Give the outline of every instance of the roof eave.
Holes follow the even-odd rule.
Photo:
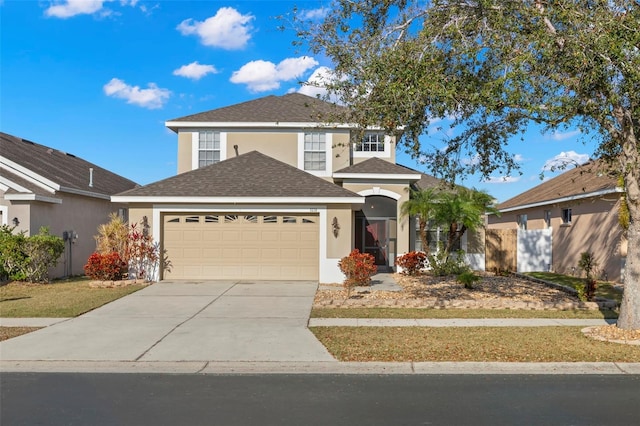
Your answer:
[[[332,177],[336,179],[374,179],[381,180],[379,179],[391,180],[414,181],[418,181],[422,178],[420,174],[392,174],[370,173],[333,173]]]
[[[338,197],[306,197],[302,198],[298,197],[196,197],[174,196],[139,196],[115,195],[110,197],[112,202],[121,203],[170,203],[209,204],[363,204],[366,198],[358,196],[354,197],[350,196]]]
[[[615,193],[621,193],[625,191],[621,188],[618,187],[614,188],[609,188],[584,194],[580,194],[547,200],[510,207],[497,210],[501,213],[505,213],[513,211],[555,204],[571,201],[595,197]]]
[[[22,193],[20,194],[5,194],[4,196],[5,200],[14,201],[37,201],[55,204],[62,204],[62,200],[60,198],[43,196],[41,195],[31,193],[27,194]]]

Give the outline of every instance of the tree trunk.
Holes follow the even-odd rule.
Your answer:
[[[626,329],[640,329],[640,221],[631,221],[628,230],[628,246],[625,269],[624,285],[624,289],[620,313],[617,324],[619,328]]]
[[[629,227],[627,231],[628,247],[625,267],[624,290],[617,326],[623,329],[640,329],[640,166],[640,158],[637,141],[630,130],[629,137],[623,147],[623,170],[625,170],[625,188],[629,213]]]
[[[422,246],[422,251],[429,255],[429,244],[427,234],[427,222],[421,219],[419,221],[419,230]]]

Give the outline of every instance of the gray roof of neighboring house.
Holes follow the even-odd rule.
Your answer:
[[[79,190],[106,195],[111,195],[136,187],[136,183],[123,177],[73,155],[8,134],[0,132],[0,155],[18,165],[59,185],[63,189]],[[1,174],[11,180],[15,177],[15,173],[9,173],[2,169]],[[93,186],[89,187],[90,175],[89,168],[93,168]],[[25,185],[18,182],[14,182],[31,189],[33,184]]]
[[[294,122],[306,122],[310,123],[325,122],[332,122],[337,113],[344,111],[344,107],[298,93],[293,93],[280,96],[272,95],[241,103],[174,119],[168,122]]]
[[[415,184],[418,188],[422,190],[435,187],[441,186],[445,183],[442,180],[430,175],[421,172],[421,179],[417,182]]]
[[[374,157],[347,167],[337,171],[334,173],[345,174],[382,174],[380,175],[389,174],[411,174],[415,175],[421,173],[415,170],[383,160],[379,158]]]
[[[302,202],[305,198],[314,197],[360,197],[360,196],[339,186],[256,151],[247,153],[201,168],[184,173],[138,188],[118,194],[118,196],[137,197],[298,197]]]
[[[572,169],[565,172],[560,175],[514,197],[496,206],[500,210],[549,201],[572,196],[584,195],[605,190],[615,190],[617,186],[617,179],[611,176],[607,171],[603,162],[598,161],[594,161]]]

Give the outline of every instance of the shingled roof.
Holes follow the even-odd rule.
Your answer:
[[[261,122],[270,123],[291,122],[314,123],[329,121],[341,111],[345,111],[343,107],[311,97],[297,93],[292,93],[281,96],[272,95],[241,103],[174,119],[167,122],[168,127],[175,128],[170,123],[183,122]]]
[[[31,182],[24,185],[25,180],[19,177],[24,173],[14,169],[6,160],[52,182],[60,187],[59,191],[82,191],[109,196],[135,187],[136,183],[76,156],[5,133],[0,132],[0,162],[4,163],[4,168],[0,171],[1,175],[34,192],[38,191]],[[93,168],[93,186],[89,186],[90,180],[90,168]]]
[[[602,162],[598,161],[594,161],[572,169],[565,172],[560,175],[514,197],[496,206],[499,210],[512,209],[522,206],[549,202],[568,197],[573,197],[588,196],[591,194],[603,192],[616,192],[617,180],[608,173]]]
[[[267,198],[292,197],[299,198],[301,202],[309,198],[360,198],[360,196],[339,186],[256,151],[252,151],[214,164],[181,174],[138,188],[118,194],[118,197],[182,197],[191,199],[200,197]]]
[[[336,171],[335,174],[368,174],[391,175],[417,175],[422,174],[415,170],[383,160],[376,157],[374,157],[361,162]]]

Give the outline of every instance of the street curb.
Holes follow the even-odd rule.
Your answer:
[[[234,375],[269,374],[316,374],[361,375],[446,375],[453,374],[500,375],[640,375],[640,363],[588,363],[584,362],[572,363],[561,362],[555,363],[462,362],[393,362],[389,363],[379,362],[221,362],[195,361],[175,362],[87,361],[1,361],[0,366],[0,373],[108,373],[173,374]]]

